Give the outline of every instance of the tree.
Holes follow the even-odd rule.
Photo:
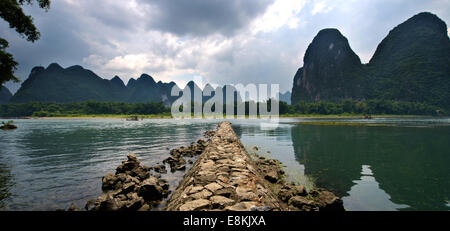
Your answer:
[[[33,18],[25,14],[22,9],[23,5],[26,4],[31,5],[33,2],[33,0],[0,0],[0,17],[9,23],[10,28],[15,29],[22,37],[26,38],[29,42],[34,42],[40,38],[40,34],[36,27],[33,23]],[[4,38],[0,38],[0,87],[4,83],[11,80],[19,83],[19,79],[15,76],[14,77],[14,72],[17,68],[18,63],[14,60],[13,56],[5,51],[9,44]],[[40,8],[48,10],[50,6],[50,0],[35,0],[38,4]]]

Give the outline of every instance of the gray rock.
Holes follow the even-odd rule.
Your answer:
[[[155,177],[150,177],[142,182],[138,189],[137,189],[139,196],[142,196],[145,200],[146,201],[154,201],[161,200],[163,197],[163,189],[159,184],[158,179]]]
[[[102,179],[102,189],[105,190],[114,190],[117,181],[117,177],[113,174],[111,173],[107,173]]]
[[[167,173],[167,171],[165,165],[158,165],[154,167],[153,166],[154,171],[158,173],[163,173],[163,174]]]
[[[304,197],[298,196],[294,196],[289,199],[288,205],[294,206],[295,207],[301,210],[308,211],[312,210],[315,206],[315,204],[313,200],[310,200]]]
[[[92,199],[91,199],[87,201],[85,206],[85,210],[88,211],[94,211],[98,209],[98,204],[96,204],[96,201],[98,200]]]
[[[268,181],[272,183],[276,183],[277,182],[279,177],[278,176],[277,172],[275,170],[271,170],[267,172],[266,172],[264,176],[264,178]]]

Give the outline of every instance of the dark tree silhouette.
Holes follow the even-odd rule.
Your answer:
[[[36,27],[33,23],[33,18],[25,14],[22,9],[23,5],[26,4],[32,5],[33,0],[0,0],[0,17],[9,23],[10,28],[15,29],[22,37],[26,38],[29,42],[34,42],[40,38],[40,34]],[[19,83],[19,79],[15,76],[14,77],[14,72],[17,68],[18,63],[13,58],[12,54],[6,52],[6,48],[9,46],[8,42],[4,39],[0,37],[0,86],[4,83],[11,80]],[[35,0],[40,8],[48,10],[50,6],[50,0]]]

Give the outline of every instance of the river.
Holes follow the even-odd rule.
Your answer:
[[[285,165],[289,180],[311,187],[323,187],[334,192],[343,199],[345,208],[349,210],[450,210],[450,118],[379,118],[370,120],[371,123],[391,124],[395,126],[354,126],[298,125],[291,122],[306,121],[345,121],[368,122],[360,119],[280,119],[279,123],[262,127],[262,120],[231,120],[234,129],[249,152],[277,159]],[[214,129],[219,120],[190,120],[148,119],[140,121],[126,121],[122,119],[32,119],[15,121],[19,129],[0,132],[0,210],[51,210],[68,208],[71,203],[83,208],[86,201],[101,195],[101,176],[114,171],[128,153],[135,153],[144,165],[150,166],[160,163],[169,156],[169,149],[189,144],[202,137],[204,131]],[[170,181],[172,191],[185,172],[170,172],[162,176]]]

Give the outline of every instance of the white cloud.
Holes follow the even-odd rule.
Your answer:
[[[278,0],[272,4],[264,14],[253,22],[252,29],[252,33],[263,32],[271,32],[285,26],[292,29],[297,28],[299,23],[299,19],[298,15],[303,8],[307,2],[306,0],[296,0],[288,1],[282,0]]]
[[[315,15],[321,13],[327,13],[333,9],[331,6],[327,5],[327,2],[325,1],[319,1],[321,2],[316,2],[311,12],[312,15]]]

